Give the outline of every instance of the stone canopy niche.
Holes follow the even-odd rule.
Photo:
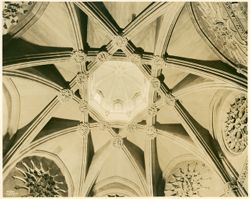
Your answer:
[[[107,122],[113,123],[121,125],[125,124],[129,122],[139,113],[145,109],[148,105],[148,92],[150,83],[149,82],[144,75],[135,64],[131,62],[119,61],[107,61],[102,64],[89,78],[89,92],[88,96],[89,100],[89,104],[94,110],[100,114],[105,118]]]
[[[11,171],[5,179],[3,184],[4,190],[4,196],[7,197],[64,197],[68,196],[68,186],[66,182],[65,178],[58,166],[51,160],[44,157],[36,156],[30,156],[24,158],[16,164],[16,165]]]

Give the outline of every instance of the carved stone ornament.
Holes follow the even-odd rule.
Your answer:
[[[79,127],[78,125],[80,133],[85,137],[88,135],[90,129],[89,124],[84,122],[80,122]]]
[[[126,44],[127,46],[127,39],[121,36],[115,36],[113,40],[112,39],[112,43],[117,49],[121,49],[125,48]]]
[[[68,89],[62,89],[60,92],[60,101],[63,102],[67,102],[74,97],[72,96],[74,95],[72,90]]]
[[[100,124],[99,124],[101,129],[104,130],[110,127],[109,123],[105,121],[101,121]]]
[[[23,197],[63,197],[68,196],[68,188],[64,177],[61,171],[56,164],[52,161],[43,157],[33,156],[31,157],[26,157],[16,165],[14,174],[12,177],[14,180],[13,185],[16,192],[20,192],[17,194]]]
[[[246,15],[247,5],[242,2],[221,2],[217,3],[209,2],[196,2],[192,3],[192,7],[195,18],[199,25],[199,27],[206,36],[209,41],[215,48],[223,58],[236,65],[240,64],[246,67],[247,65],[247,13]]]
[[[79,72],[77,75],[76,79],[77,83],[78,84],[82,86],[86,85],[88,81],[88,74],[85,72]]]
[[[96,57],[97,61],[102,63],[103,62],[107,61],[110,57],[110,54],[108,52],[102,51],[103,52],[99,52]]]
[[[180,163],[171,171],[166,180],[165,191],[165,196],[189,197],[200,196],[202,196],[201,192],[205,189],[209,189],[208,185],[211,178],[209,175],[210,171],[208,167],[203,163],[199,161],[185,161]]]
[[[18,24],[20,20],[20,17],[26,15],[31,8],[34,3],[35,2],[27,1],[25,2],[4,2],[3,7],[3,33],[6,34],[8,33],[10,27]]]
[[[163,69],[165,66],[165,61],[163,60],[164,59],[158,56],[155,56],[153,60],[152,61],[152,67],[156,69],[157,70]]]
[[[154,90],[155,89],[157,92],[160,88],[161,84],[158,78],[154,77],[153,79],[152,77],[151,84]]]
[[[138,129],[138,124],[132,124],[134,123],[130,124],[129,124],[127,128],[130,132],[132,132]]]
[[[167,93],[169,94],[166,94],[165,98],[165,102],[167,105],[174,106],[176,101],[176,99],[171,93]]]
[[[86,60],[86,54],[81,50],[73,50],[72,54],[72,58],[74,59],[76,63],[84,63]]]
[[[157,135],[157,130],[154,126],[151,126],[147,127],[147,136],[152,139],[154,139]]]
[[[155,103],[151,104],[153,105],[148,109],[148,114],[153,117],[154,116],[156,116],[158,111],[157,107]]]
[[[85,100],[81,100],[79,104],[79,109],[81,112],[85,112],[88,108],[88,102]]]
[[[225,122],[223,134],[224,142],[227,148],[230,152],[238,154],[245,150],[248,144],[247,141],[248,137],[247,122],[247,100],[245,96],[239,96],[241,97],[236,97],[234,101],[230,106],[229,110],[227,113],[226,121]]]
[[[116,136],[115,138],[114,136],[113,142],[113,146],[117,148],[121,148],[123,144],[123,140],[122,137],[118,136]]]

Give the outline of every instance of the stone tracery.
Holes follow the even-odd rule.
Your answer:
[[[211,179],[209,176],[209,172],[210,172],[209,168],[203,163],[199,161],[185,161],[187,162],[182,162],[175,166],[175,168],[171,171],[166,180],[165,191],[165,195],[170,196],[189,197],[198,196],[202,196],[202,190],[210,188],[207,185]]]
[[[27,157],[17,163],[16,168],[15,166],[16,171],[16,175],[12,176],[15,181],[17,181],[15,187],[16,191],[22,190],[26,190],[26,196],[37,197],[49,197],[68,196],[68,189],[67,184],[63,175],[61,171],[53,161],[43,157],[43,158],[36,156],[30,156],[32,157]]]

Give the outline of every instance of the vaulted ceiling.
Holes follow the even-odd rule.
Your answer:
[[[172,196],[247,196],[247,63],[247,18],[246,3],[131,2],[60,2],[6,3],[3,6],[4,30],[3,45],[3,158],[4,196]],[[45,184],[52,183],[50,190]]]

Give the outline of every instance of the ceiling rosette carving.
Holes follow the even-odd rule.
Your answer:
[[[205,164],[201,162],[196,160],[191,160],[193,161],[185,161],[181,162],[175,166],[169,174],[166,179],[165,192],[165,196],[191,197],[199,196],[203,196],[203,191],[209,189],[210,189],[211,182],[210,169]]]
[[[55,162],[51,160],[44,157],[34,156],[29,156],[31,157],[26,157],[17,163],[15,167],[5,181],[6,191],[5,196],[33,197],[63,197],[68,196],[68,186],[66,182],[65,178],[60,169]]]
[[[216,50],[217,54],[224,60],[228,62],[239,70],[244,70],[247,65],[247,4],[242,2],[225,2],[221,3],[201,2],[196,2],[191,4],[191,8],[195,21],[197,22],[198,28],[210,43],[212,48]]]

